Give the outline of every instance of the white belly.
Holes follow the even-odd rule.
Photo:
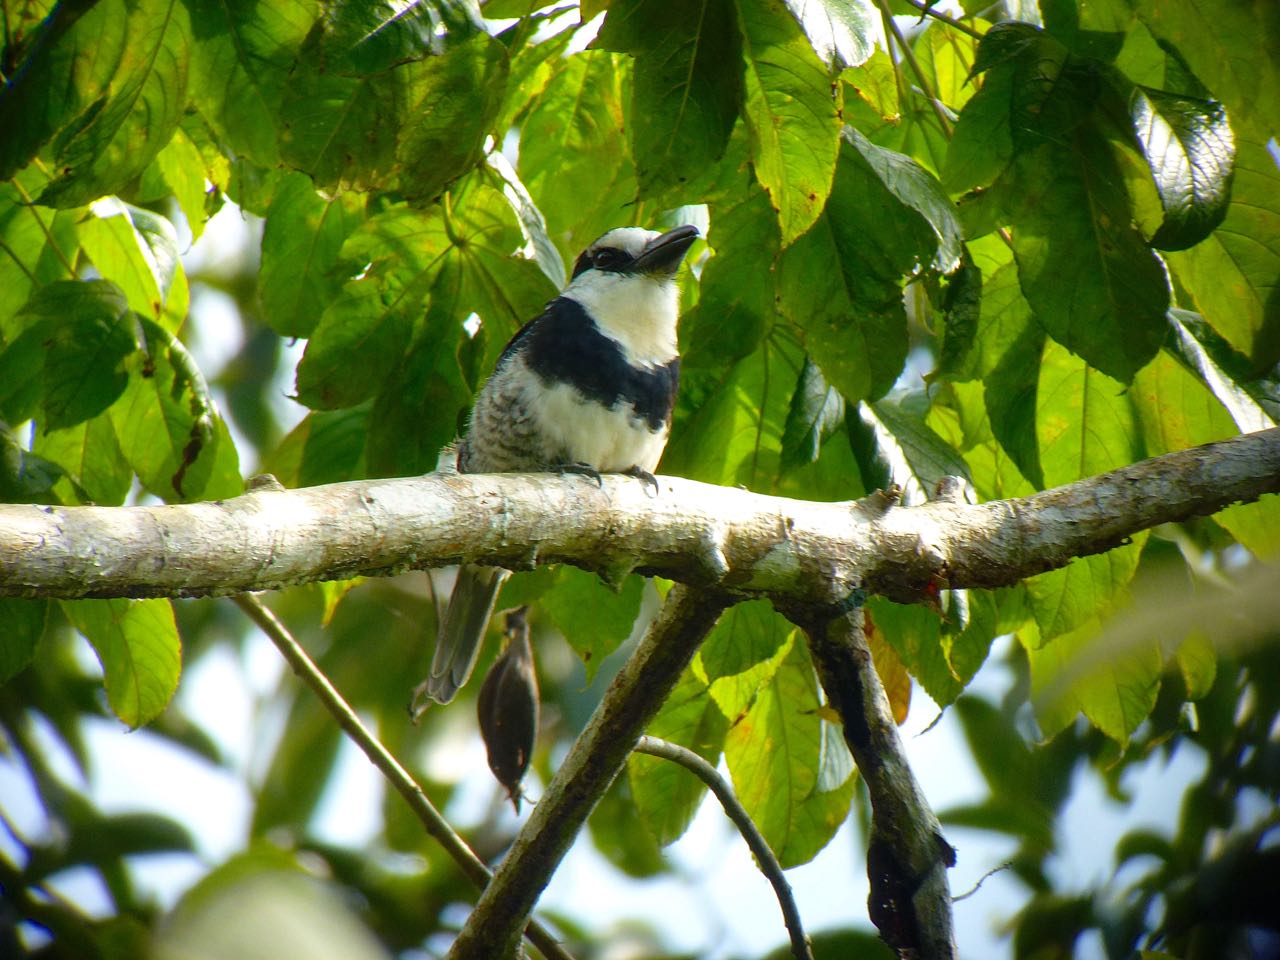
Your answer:
[[[565,383],[541,390],[530,405],[539,423],[541,433],[554,445],[567,451],[570,461],[585,463],[604,473],[622,471],[635,466],[650,473],[656,469],[667,440],[668,430],[651,431],[646,420],[636,417],[632,405],[624,402],[611,409],[586,400],[577,390]]]

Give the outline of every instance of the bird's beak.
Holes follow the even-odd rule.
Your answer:
[[[635,262],[636,272],[664,277],[674,276],[690,246],[699,235],[698,229],[690,225],[684,225],[673,229],[659,236],[648,243]]]

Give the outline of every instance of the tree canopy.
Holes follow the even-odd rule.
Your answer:
[[[944,477],[962,478],[961,503],[1026,497],[1168,453],[1275,427],[1280,408],[1280,8],[1267,0],[1056,0],[917,4],[909,0],[516,0],[341,3],[318,0],[34,0],[4,5],[0,73],[0,501],[61,507],[225,501],[244,494],[247,473],[271,473],[286,489],[432,472],[508,338],[557,293],[577,252],[611,226],[697,224],[705,233],[683,274],[682,384],[662,474],[803,501],[849,501],[892,487],[908,507],[926,502]],[[1266,921],[1260,892],[1275,891],[1273,812],[1258,818],[1234,794],[1280,800],[1271,730],[1279,705],[1272,557],[1280,546],[1280,498],[1273,496],[1132,535],[1122,544],[994,590],[931,582],[908,605],[856,590],[876,668],[900,722],[917,687],[958,719],[992,797],[942,814],[943,825],[1003,832],[1019,843],[1012,868],[1027,890],[1012,928],[1015,954],[1066,955],[1082,930],[1097,929],[1113,957],[1142,946],[1186,958]],[[448,905],[472,894],[395,796],[387,794],[373,852],[318,842],[309,829],[336,770],[343,730],[286,676],[269,695],[286,729],[252,778],[251,844],[205,877],[165,923],[129,880],[131,857],[194,845],[171,818],[103,813],[49,761],[52,740],[82,773],[94,764],[83,725],[108,713],[222,767],[234,764],[174,696],[184,669],[241,644],[248,625],[224,600],[78,599],[7,587],[0,595],[0,725],[10,760],[42,807],[42,831],[0,850],[7,944],[56,956],[129,956],[149,942],[165,957],[209,940],[217,908],[267,876],[301,877],[314,856],[334,885],[362,896],[350,949],[410,954],[453,925]],[[728,768],[735,793],[784,868],[812,860],[862,804],[863,791],[802,630],[763,598],[725,610],[647,730]],[[269,601],[360,715],[421,782],[466,706],[409,725],[403,710],[427,659],[445,573],[333,581],[289,588]],[[545,782],[669,584],[652,585],[631,567],[594,574],[566,565],[520,571],[503,587],[499,608],[529,604],[548,715],[534,769]],[[1124,770],[1185,747],[1210,758],[1169,835],[1132,832],[1114,858],[1151,867],[1126,888],[1061,895],[1045,872],[1074,769],[1091,762],[1118,792]],[[591,841],[621,870],[639,877],[666,870],[659,849],[687,831],[707,787],[667,759],[634,755],[589,822]],[[226,267],[196,255],[210,220],[230,204],[257,230],[249,259]],[[82,864],[101,875],[112,907],[104,921],[46,893],[49,879]],[[965,693],[998,639],[1014,684],[1000,703]],[[513,829],[494,812],[468,839],[485,855],[502,851]],[[589,957],[599,935],[564,922],[569,948]],[[21,583],[20,544],[0,539],[0,567]],[[100,675],[77,655],[79,636],[93,647]],[[424,782],[438,806],[458,784]],[[107,580],[121,559],[93,554]],[[818,956],[855,949],[836,937]]]

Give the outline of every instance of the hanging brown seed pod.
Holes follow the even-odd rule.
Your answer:
[[[479,724],[488,755],[488,764],[495,777],[507,790],[518,814],[522,797],[521,782],[530,762],[537,732],[539,712],[539,694],[526,616],[528,607],[524,606],[506,614],[504,648],[490,669],[479,693],[478,704]]]

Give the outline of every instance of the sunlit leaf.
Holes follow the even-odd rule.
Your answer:
[[[176,688],[181,667],[181,648],[170,602],[166,600],[111,600],[62,601],[62,608],[76,628],[93,646],[102,665],[109,702],[114,713],[127,725],[135,728],[150,722],[166,707]]]
[[[627,577],[619,591],[614,591],[596,576],[574,568],[564,568],[557,579],[556,587],[542,600],[543,606],[582,660],[589,678],[593,677],[603,662],[632,632],[640,608],[645,580],[638,576]]]
[[[683,835],[697,810],[706,791],[703,781],[669,760],[633,753],[628,762],[628,771],[633,798],[646,823],[660,844],[667,845]],[[646,734],[687,747],[715,766],[718,761],[728,726],[724,716],[709,695],[707,686],[692,669],[686,669],[679,682],[646,730]]]
[[[1164,207],[1165,220],[1150,241],[1157,249],[1180,250],[1196,245],[1221,223],[1228,211],[1234,158],[1234,143],[1231,130],[1220,104],[1138,87],[1131,98],[1131,117]]]
[[[833,98],[831,81],[791,15],[781,6],[739,1],[737,5],[745,64],[743,114],[749,132],[756,176],[768,192],[779,217],[782,245],[787,245],[811,226],[823,209],[832,184],[840,142],[839,103]]]
[[[654,196],[679,189],[680,185],[704,173],[724,152],[742,101],[742,79],[739,71],[725,67],[740,62],[741,41],[731,0],[618,0],[611,4],[596,43],[605,49],[632,54],[635,58],[632,98],[629,106],[631,151],[641,196]]]

